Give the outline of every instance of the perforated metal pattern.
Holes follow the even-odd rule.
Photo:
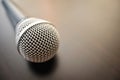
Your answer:
[[[16,29],[16,43],[18,46],[18,42],[23,33],[29,28],[36,24],[41,23],[50,23],[47,21],[42,19],[32,18],[26,18],[22,20],[17,24]]]
[[[36,62],[44,62],[50,59],[54,56],[57,51],[59,44],[59,40],[58,33],[54,27],[52,27],[54,26],[48,23],[40,23],[35,25],[34,25],[24,32],[24,33],[21,37],[18,44],[18,49],[21,54],[22,56],[23,54],[23,57],[29,61]]]
[[[28,18],[19,22],[16,30],[16,36],[20,36],[19,35],[23,29],[29,25],[30,24],[39,20],[40,19],[32,18]]]

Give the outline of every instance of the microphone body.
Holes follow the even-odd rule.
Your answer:
[[[7,13],[10,18],[15,26],[14,29],[15,29],[16,39],[16,43],[18,51],[27,61],[38,63],[41,62],[45,62],[49,60],[54,57],[55,54],[57,53],[59,45],[59,34],[55,28],[55,26],[51,23],[47,21],[42,19],[32,18],[26,18],[12,3],[8,0],[3,0],[2,2],[4,7],[5,7]]]
[[[3,5],[6,10],[7,13],[10,18],[10,20],[11,20],[14,27],[15,29],[16,24],[20,21],[26,17],[12,4],[9,0],[2,0]]]

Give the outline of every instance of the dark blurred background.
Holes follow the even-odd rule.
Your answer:
[[[60,46],[59,50],[57,54],[54,58],[49,61],[45,63],[41,63],[37,64],[28,62],[23,59],[19,54],[17,51],[15,43],[15,35],[13,27],[7,14],[6,13],[0,0],[0,80],[41,80],[39,79],[46,80],[120,80],[120,1],[118,0],[11,0],[14,5],[27,16],[31,17],[35,17],[45,19],[51,21],[54,25],[55,23],[56,27],[60,34]]]

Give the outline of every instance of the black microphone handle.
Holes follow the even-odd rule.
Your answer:
[[[3,5],[8,15],[8,17],[9,17],[11,21],[13,26],[14,26],[14,30],[15,28],[17,23],[21,20],[25,18],[25,16],[12,4],[11,1],[7,0],[2,0]]]

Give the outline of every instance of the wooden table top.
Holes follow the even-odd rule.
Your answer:
[[[39,64],[30,63],[26,61],[21,57],[17,51],[15,43],[15,36],[14,31],[6,13],[1,3],[0,4],[0,80],[55,80],[120,80],[120,1],[118,0],[22,0],[24,1],[18,0],[12,0],[15,5],[27,16],[30,16],[45,19],[52,22],[52,23],[56,25],[57,30],[59,31],[60,37],[60,46],[57,55],[51,60],[45,63]]]

